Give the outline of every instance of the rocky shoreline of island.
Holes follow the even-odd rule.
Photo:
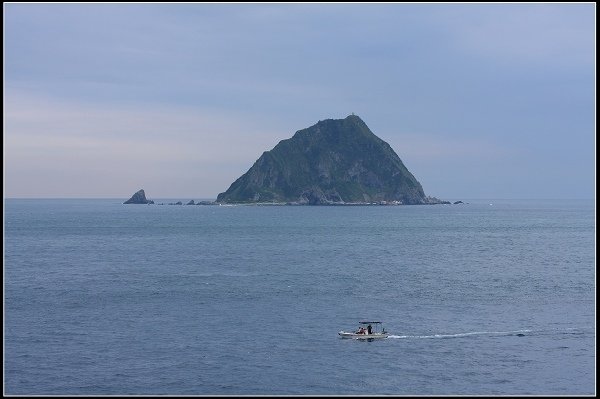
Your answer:
[[[147,200],[144,189],[140,189],[134,195],[122,204],[173,205],[182,205],[225,206],[401,206],[406,205],[399,201],[387,201],[355,202],[333,201],[315,203],[311,203],[307,201],[298,201],[278,202],[274,201],[256,202],[223,202],[203,200],[191,200],[184,204],[183,201],[164,203],[157,203],[153,200]],[[440,200],[434,197],[427,197],[425,201],[421,205],[438,205],[463,204],[463,201],[457,201],[453,202]]]

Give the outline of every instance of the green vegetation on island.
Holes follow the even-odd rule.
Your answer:
[[[216,203],[285,203],[318,205],[375,203],[396,204],[435,204],[448,202],[426,196],[421,185],[408,170],[389,144],[377,137],[359,117],[353,114],[343,119],[329,119],[321,121],[310,127],[296,132],[292,138],[280,141],[271,151],[265,151],[247,172],[230,185],[228,190],[218,195]]]

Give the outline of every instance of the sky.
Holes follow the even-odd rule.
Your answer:
[[[380,139],[389,143],[429,196],[445,200],[477,198],[518,199],[595,199],[596,3],[480,3],[476,4],[436,3],[177,3],[3,3],[4,19],[3,165],[5,198],[127,198],[143,187],[148,198],[213,199],[253,165],[260,155],[291,135],[324,119],[341,119],[355,112]]]

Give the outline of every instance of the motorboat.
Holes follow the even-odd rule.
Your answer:
[[[377,339],[387,338],[389,334],[385,329],[380,321],[359,321],[359,328],[353,332],[349,332],[341,331],[337,333],[341,338],[364,339],[368,340]]]

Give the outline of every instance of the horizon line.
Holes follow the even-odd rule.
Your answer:
[[[567,198],[545,197],[528,198],[508,197],[463,197],[461,198],[458,197],[449,199],[454,200],[594,200],[597,198]],[[131,197],[3,197],[4,200],[60,200],[58,199],[67,200],[83,200],[87,199],[92,200],[98,200],[102,199],[109,200],[119,200],[123,199],[126,200]],[[159,196],[161,197],[147,198],[151,200],[174,199],[184,198],[188,199],[211,200],[216,200],[216,197],[190,196]]]

